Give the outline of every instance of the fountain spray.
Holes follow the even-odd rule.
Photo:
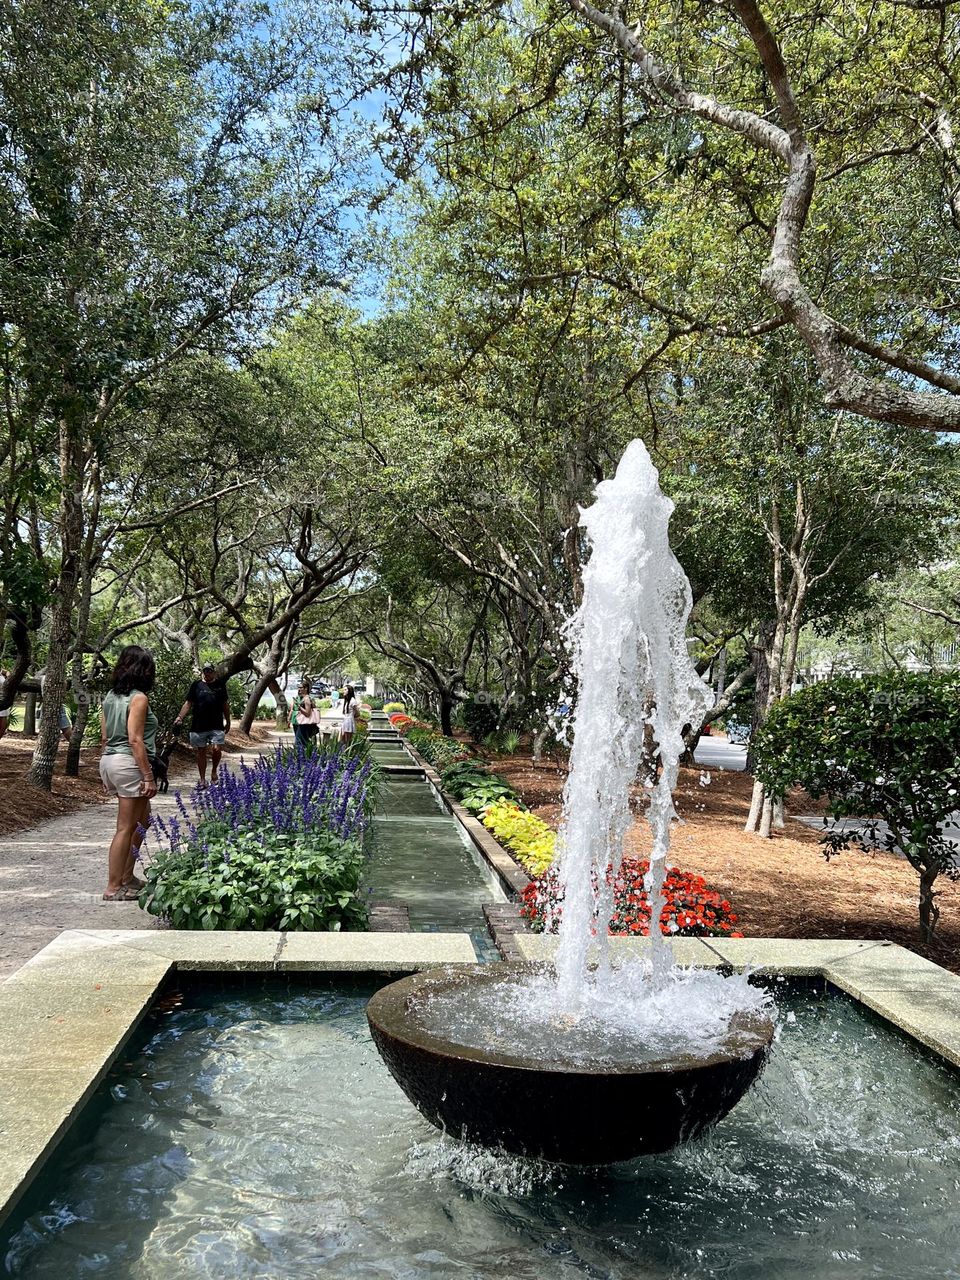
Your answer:
[[[613,910],[612,881],[620,867],[625,836],[633,820],[629,801],[648,739],[661,760],[659,774],[651,792],[648,815],[653,839],[647,883],[654,982],[670,968],[669,950],[659,928],[674,806],[671,798],[677,779],[685,726],[698,724],[709,704],[710,691],[697,674],[687,649],[686,626],[692,604],[690,585],[668,542],[668,524],[675,505],[660,490],[658,473],[642,440],[630,442],[613,477],[597,485],[595,503],[581,511],[581,523],[593,548],[583,574],[583,602],[567,626],[578,690],[569,776],[564,791],[564,814],[559,840],[563,909],[556,962],[561,1005],[572,1010],[582,1005],[592,944],[598,944],[601,973],[608,968],[607,925]]]

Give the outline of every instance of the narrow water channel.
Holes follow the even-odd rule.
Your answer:
[[[484,903],[506,900],[501,887],[454,818],[446,811],[422,772],[412,767],[414,763],[396,734],[385,734],[389,721],[374,718],[369,746],[372,759],[384,770],[377,809],[368,836],[370,859],[367,885],[372,900],[399,900],[409,909],[411,929],[419,932],[469,932],[480,959],[498,959],[487,930],[482,908]]]

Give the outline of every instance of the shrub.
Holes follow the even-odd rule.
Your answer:
[[[960,677],[897,674],[860,679],[838,678],[816,684],[778,703],[754,739],[758,777],[774,795],[782,796],[790,786],[801,785],[814,798],[827,797],[830,820],[861,819],[860,825],[829,828],[823,837],[827,858],[848,847],[882,848],[903,854],[920,876],[919,911],[921,939],[928,945],[933,939],[939,914],[933,886],[939,875],[960,876],[953,845],[942,836],[942,826],[960,803]]]
[[[243,716],[252,686],[248,689],[237,677],[230,677],[226,684],[227,697],[231,710],[231,715],[234,720],[238,720]]]
[[[743,937],[734,929],[738,919],[731,909],[731,904],[708,886],[702,877],[670,867],[664,883],[665,902],[660,918],[660,932],[673,936],[706,936]],[[644,883],[649,870],[649,861],[625,858],[613,883],[614,907],[609,926],[610,934],[640,936],[649,935],[651,910]],[[557,869],[552,867],[529,884],[522,895],[521,915],[530,920],[534,932],[557,931],[562,914],[563,896]]]
[[[156,663],[156,678],[154,687],[149,696],[150,707],[156,716],[161,728],[169,728],[178,714],[193,681],[198,678],[191,659],[180,649],[166,652],[158,648],[153,651]]]
[[[477,784],[459,797],[462,805],[469,811],[476,814],[481,814],[492,804],[505,801],[518,805],[516,793],[510,785],[492,775],[491,777]]]
[[[239,773],[221,772],[216,783],[192,795],[196,818],[191,818],[179,793],[176,800],[181,815],[166,821],[155,817],[153,825],[168,841],[148,859],[140,905],[179,928],[334,930],[365,927],[366,909],[359,895],[365,864],[361,840],[372,808],[371,767],[360,753],[315,749],[308,752],[279,749],[253,766],[242,765]]]
[[[382,709],[388,716],[392,713],[406,713],[406,708],[404,703],[395,701],[383,704]]]
[[[539,875],[549,867],[554,858],[557,834],[544,822],[533,814],[520,808],[516,801],[502,800],[492,804],[483,811],[482,820],[498,841],[506,845],[528,871],[535,876]]]
[[[492,702],[471,699],[463,704],[461,714],[462,723],[466,731],[475,742],[481,742],[496,729],[499,716],[498,707]]]

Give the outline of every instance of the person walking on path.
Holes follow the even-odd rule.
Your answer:
[[[103,752],[100,763],[100,776],[107,794],[118,797],[117,825],[108,853],[108,884],[102,896],[105,901],[130,901],[136,899],[144,883],[134,875],[134,865],[149,821],[150,801],[157,791],[151,760],[156,750],[157,719],[149,706],[149,694],[155,682],[155,662],[151,653],[137,645],[129,645],[122,650],[113,673],[111,688],[105,696],[101,709],[101,738]]]
[[[11,674],[9,670],[5,668],[0,670],[0,738],[1,740],[9,728],[12,711],[12,700],[8,701],[6,691]]]
[[[356,729],[356,714],[358,706],[354,689],[352,685],[348,683],[345,688],[343,703],[343,719],[340,732],[340,740],[344,742],[351,742]]]
[[[311,684],[305,680],[299,687],[293,704],[292,721],[296,740],[301,749],[306,750],[309,742],[318,736],[320,715],[311,695]]]
[[[188,691],[183,705],[174,723],[175,727],[181,726],[187,715],[191,714],[190,744],[195,750],[201,787],[206,784],[207,759],[209,751],[211,766],[211,782],[216,782],[226,734],[231,727],[231,712],[225,684],[217,678],[215,665],[206,662],[202,670],[202,679],[194,681]]]

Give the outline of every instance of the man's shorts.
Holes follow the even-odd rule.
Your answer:
[[[12,706],[10,707],[0,709],[0,719],[10,717],[12,710]]]
[[[191,732],[189,736],[191,746],[196,749],[212,746],[220,746],[224,744],[225,740],[225,730],[212,730],[203,732]]]

